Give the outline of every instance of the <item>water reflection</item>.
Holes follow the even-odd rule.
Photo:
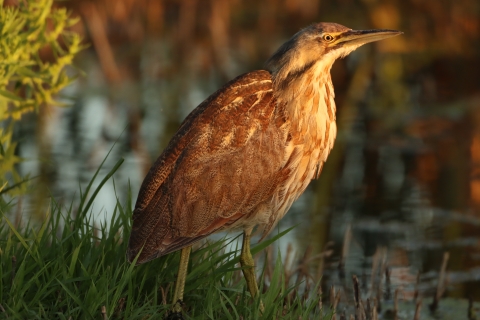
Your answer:
[[[121,156],[127,159],[115,177],[115,188],[108,183],[92,211],[108,218],[115,203],[115,197],[124,198],[130,185],[135,196],[148,169],[188,113],[226,81],[241,73],[259,68],[276,47],[300,28],[314,21],[337,21],[356,28],[378,27],[404,30],[406,35],[361,49],[346,59],[337,62],[332,70],[338,108],[339,137],[319,180],[313,182],[278,226],[280,230],[298,224],[297,228],[279,243],[283,253],[290,242],[299,258],[309,245],[315,253],[322,252],[329,241],[333,241],[333,255],[325,261],[325,286],[342,283],[337,271],[347,227],[351,225],[352,239],[345,260],[345,279],[356,273],[364,285],[368,286],[374,256],[382,246],[386,248],[386,264],[390,267],[392,286],[400,285],[414,290],[417,274],[421,273],[421,290],[426,294],[433,290],[444,252],[450,251],[448,296],[480,299],[479,265],[480,151],[479,21],[478,1],[434,2],[407,1],[401,4],[391,1],[335,2],[276,0],[263,2],[209,1],[207,5],[198,1],[142,1],[133,5],[133,1],[105,0],[96,2],[78,1],[67,4],[84,19],[78,28],[93,44],[76,62],[87,75],[65,93],[74,97],[75,105],[66,109],[51,109],[45,119],[28,118],[16,132],[21,137],[20,154],[29,160],[22,165],[21,171],[41,175],[40,186],[29,202],[32,212],[40,211],[50,193],[68,204],[80,185],[84,187],[114,143],[102,173],[106,173]]]

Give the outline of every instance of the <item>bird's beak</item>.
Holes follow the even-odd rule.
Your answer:
[[[381,40],[402,34],[404,32],[394,30],[376,29],[371,30],[350,30],[343,33],[337,44],[351,46],[349,45],[359,46],[368,43]]]

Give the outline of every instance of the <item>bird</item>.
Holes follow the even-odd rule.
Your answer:
[[[147,174],[141,186],[132,216],[132,227],[127,250],[127,260],[141,264],[181,249],[179,269],[174,293],[172,312],[181,314],[187,268],[192,245],[213,233],[230,230],[244,230],[240,259],[247,287],[253,298],[259,294],[250,247],[250,240],[253,229],[258,227],[264,238],[305,190],[312,179],[318,178],[332,148],[337,134],[335,100],[330,71],[335,60],[342,58],[364,44],[399,35],[400,31],[383,29],[354,30],[336,23],[319,22],[302,29],[280,47],[265,63],[265,69],[248,72],[231,80],[195,108],[186,118]]]

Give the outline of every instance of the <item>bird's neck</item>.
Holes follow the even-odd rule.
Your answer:
[[[317,61],[317,62],[298,67],[293,66],[290,70],[286,69],[280,70],[273,74],[274,90],[278,104],[284,106],[286,112],[291,124],[291,129],[305,139],[315,143],[323,142],[322,144],[330,150],[333,144],[336,134],[335,118],[336,110],[334,99],[334,91],[330,75],[330,71],[333,61]]]

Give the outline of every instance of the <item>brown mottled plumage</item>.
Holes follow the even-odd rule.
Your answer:
[[[330,70],[335,60],[348,54],[362,44],[401,34],[391,30],[370,30],[356,31],[334,23],[318,23],[301,30],[282,46],[266,63],[266,70],[254,71],[240,76],[229,82],[192,111],[149,172],[142,185],[133,215],[133,224],[127,256],[131,262],[142,250],[136,263],[142,263],[182,248],[182,259],[174,299],[182,300],[190,245],[216,231],[238,228],[245,229],[241,260],[243,266],[253,266],[248,240],[253,227],[260,226],[266,235],[304,190],[312,179],[318,176],[335,140],[336,134],[334,91],[330,76]],[[251,293],[254,297],[258,291],[253,268],[243,269]],[[176,312],[182,309],[176,306]]]
[[[207,236],[214,232],[235,226],[239,227],[257,220],[256,216],[261,207],[268,208],[272,206],[272,197],[279,187],[289,176],[290,168],[285,165],[285,145],[291,143],[290,126],[284,108],[277,107],[273,93],[271,74],[266,71],[255,71],[238,77],[225,85],[194,110],[185,120],[177,133],[151,169],[142,185],[133,216],[134,224],[129,246],[129,256],[132,260],[140,248],[144,247],[138,262],[144,262],[179,249]]]

